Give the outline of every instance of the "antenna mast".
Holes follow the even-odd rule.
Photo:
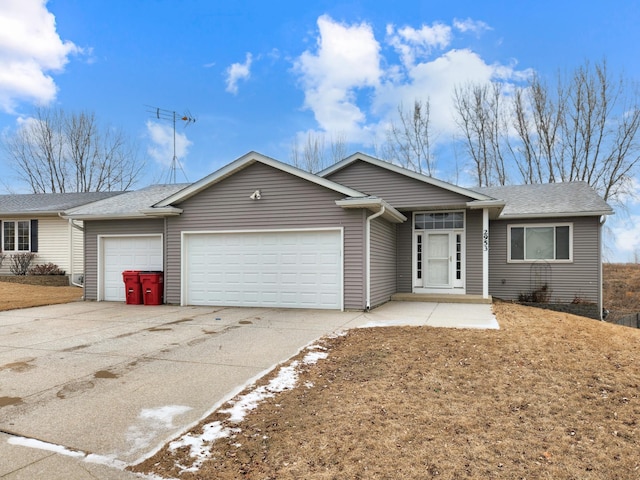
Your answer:
[[[188,181],[186,174],[181,164],[178,160],[176,154],[176,120],[178,119],[184,122],[186,126],[196,122],[196,118],[192,116],[188,110],[181,116],[175,111],[163,109],[158,107],[154,107],[147,105],[148,109],[147,112],[153,115],[159,120],[167,120],[172,121],[173,127],[173,155],[166,183],[176,183],[176,176],[177,168],[179,167],[187,181]]]

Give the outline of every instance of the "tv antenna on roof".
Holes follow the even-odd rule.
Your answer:
[[[146,112],[152,114],[157,120],[167,120],[172,121],[173,127],[173,155],[166,183],[176,183],[176,176],[177,168],[179,167],[188,182],[188,179],[182,165],[178,160],[176,154],[176,121],[179,120],[185,122],[185,127],[196,122],[196,118],[187,110],[181,115],[174,111],[146,105],[148,109]]]

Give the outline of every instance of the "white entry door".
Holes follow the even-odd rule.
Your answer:
[[[463,274],[463,232],[437,230],[439,231],[425,230],[414,232],[414,291],[419,292],[438,291],[443,289],[464,288]]]

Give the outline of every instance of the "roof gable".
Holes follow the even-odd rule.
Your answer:
[[[415,172],[365,154],[359,152],[354,154],[318,173],[318,175],[324,178],[335,178],[339,177],[339,172],[358,162],[364,162],[394,173],[443,190],[466,197],[466,201],[472,201],[476,200],[483,201],[492,200],[491,197],[477,191],[465,188]],[[377,196],[378,192],[366,192]]]
[[[302,170],[292,166],[255,152],[249,152],[249,153],[178,192],[166,198],[154,205],[156,207],[166,207],[171,205],[178,204],[247,167],[257,162],[261,163],[290,174],[315,184],[337,192],[348,197],[362,197],[367,196],[360,192],[332,181]]]

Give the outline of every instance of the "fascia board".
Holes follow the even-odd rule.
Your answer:
[[[574,212],[556,212],[550,213],[528,214],[525,213],[521,214],[501,214],[499,217],[500,220],[517,219],[542,218],[572,217],[582,217],[605,216],[616,214],[613,211],[609,210],[607,211]]]
[[[343,208],[366,208],[373,211],[378,211],[383,206],[386,208],[383,217],[395,223],[401,223],[407,220],[407,217],[405,216],[388,203],[381,199],[368,197],[369,198],[361,198],[337,200],[335,204]]]

